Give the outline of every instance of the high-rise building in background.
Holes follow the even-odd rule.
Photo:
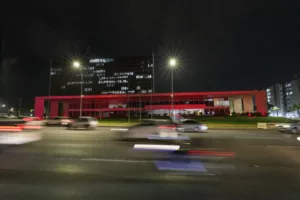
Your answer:
[[[283,89],[282,84],[276,83],[278,84],[273,85],[266,89],[267,97],[267,102],[272,108],[273,110],[271,111],[275,113],[271,113],[279,116],[283,116],[285,112],[286,108],[285,110],[284,97],[284,93]]]
[[[300,103],[300,79],[296,79],[282,84],[278,83],[269,87],[266,89],[267,97],[267,101],[268,103],[271,107],[270,111],[272,116],[284,116],[299,117],[297,111],[293,111],[293,106]]]
[[[130,57],[120,58],[106,57],[92,58],[86,61],[81,61],[81,67],[83,78],[83,95],[100,94],[136,94],[143,93],[141,94],[152,93],[153,88],[153,69],[152,56],[147,57]],[[76,95],[80,94],[80,90],[81,78],[80,69],[73,68],[72,63],[67,66],[59,66],[54,62],[53,66],[50,71],[51,75],[51,88],[50,95]]]

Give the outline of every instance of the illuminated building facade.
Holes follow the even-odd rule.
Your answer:
[[[83,95],[104,94],[143,94],[152,93],[153,81],[153,69],[152,56],[148,57],[103,58],[94,58],[90,59],[86,62],[82,62],[81,67],[83,78]],[[80,93],[81,75],[79,69],[72,68],[71,63],[70,66],[55,67],[51,69],[51,95],[75,95]]]
[[[267,113],[267,102],[266,91],[252,90],[254,91],[234,91],[212,92],[186,92],[174,93],[174,107],[175,113],[189,114],[193,113],[205,115],[228,114],[235,112],[236,113],[246,113],[259,112],[263,114],[263,115]],[[151,113],[155,115],[162,115],[170,113],[172,108],[171,101],[171,93],[164,93],[140,94],[118,94],[113,95],[109,94],[101,95],[87,95],[83,96],[82,116],[104,117],[108,117],[112,115],[124,116],[131,112],[141,111],[146,115]],[[48,100],[50,102],[50,117],[61,116],[66,116],[75,117],[79,116],[80,106],[79,107],[80,97],[78,94],[77,96],[55,96],[35,97],[35,116],[40,117],[44,115],[44,106]]]

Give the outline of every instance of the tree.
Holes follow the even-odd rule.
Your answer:
[[[274,107],[276,107],[272,104],[268,103],[267,106],[268,107],[268,111],[269,111]],[[256,109],[253,110],[256,111]]]
[[[294,104],[291,109],[293,110],[291,111],[297,111],[298,116],[300,116],[300,103],[296,104]]]
[[[276,111],[276,114],[278,118],[278,112],[279,108],[276,106],[273,107],[269,110],[274,111]]]

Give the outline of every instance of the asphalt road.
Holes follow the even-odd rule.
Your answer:
[[[117,140],[117,134],[108,128],[100,128],[91,131],[79,130],[68,130],[58,127],[50,127],[41,130],[42,140],[28,144],[12,146],[0,146],[0,199],[164,199],[177,199],[190,198],[199,199],[296,199],[300,199],[300,145],[295,136],[279,133],[275,131],[249,130],[211,130],[204,134],[190,133],[185,134],[191,137],[191,142],[180,147],[197,153],[187,157],[171,155],[167,152],[139,151],[133,149],[134,144],[141,144],[146,142],[125,142]],[[197,152],[201,153],[200,157]]]

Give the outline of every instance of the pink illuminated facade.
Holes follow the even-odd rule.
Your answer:
[[[238,113],[255,112],[267,113],[266,95],[265,91],[251,90],[253,91],[239,91],[205,92],[186,92],[174,93],[174,110],[181,113],[192,112],[199,112],[204,115],[211,114],[224,113],[228,114],[234,112]],[[82,116],[104,117],[108,117],[112,115],[126,115],[127,112],[143,111],[143,113],[151,113],[160,115],[168,112],[172,109],[171,102],[171,97],[170,93],[157,93],[153,94],[133,94],[111,95],[87,95],[83,97]],[[46,112],[45,106],[49,101],[50,105],[50,117],[61,116],[66,116],[75,117],[79,116],[79,110],[80,96],[44,96],[35,98],[35,116],[42,117]]]

